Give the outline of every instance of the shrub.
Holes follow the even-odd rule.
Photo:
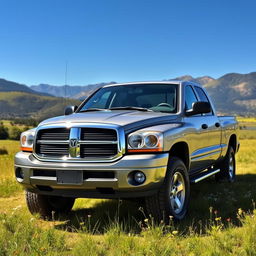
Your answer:
[[[9,138],[13,140],[19,140],[21,132],[23,131],[16,126],[14,126],[12,127],[11,128],[9,132]]]
[[[6,148],[0,148],[0,155],[4,155],[9,153],[8,152]]]
[[[8,132],[8,128],[3,126],[3,124],[0,124],[0,139],[8,139],[9,135]]]
[[[18,118],[13,120],[12,119],[12,123],[17,125],[21,125],[32,126],[34,127],[38,125],[38,121],[34,119],[30,118]]]

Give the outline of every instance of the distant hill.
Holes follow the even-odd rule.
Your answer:
[[[44,93],[46,92],[51,95],[58,97],[65,97],[83,100],[84,99],[88,97],[92,92],[101,87],[105,85],[111,84],[115,84],[117,82],[111,81],[113,82],[92,84],[80,86],[74,85],[76,86],[65,85],[61,86],[57,86],[45,84],[33,85],[30,88],[37,92]],[[213,81],[215,81],[215,79],[209,76],[206,76],[195,78],[189,75],[185,75],[185,76],[178,77],[174,79],[168,79],[165,81],[180,80],[184,80],[191,81],[199,83],[203,85]]]
[[[245,115],[256,115],[256,71],[248,74],[230,73],[223,76],[217,79],[206,76],[195,78],[189,75],[183,76],[176,78],[178,80],[185,80],[190,81],[197,82],[203,85],[207,90],[212,99],[219,114]]]
[[[57,86],[45,84],[40,84],[38,85],[31,85],[33,86],[29,87],[35,91],[42,93],[47,92],[51,95],[57,97],[67,97],[71,98],[75,97],[75,95],[81,92],[84,88],[84,86],[68,86],[70,85],[62,86]]]
[[[50,95],[45,92],[38,92],[33,90],[25,85],[3,79],[0,79],[0,119],[15,118],[13,117],[19,118],[28,117],[37,119],[41,120],[50,117],[63,114],[65,106],[70,105],[77,105],[81,103],[80,101],[74,99],[58,98]]]
[[[173,79],[168,80],[184,80],[196,82],[202,84],[207,90],[212,99],[219,114],[245,115],[256,115],[256,71],[248,74],[230,73],[223,76],[217,79],[206,76],[195,78],[191,76],[187,75],[183,76]]]
[[[203,85],[207,84],[211,82],[215,81],[215,79],[209,76],[204,76],[195,78],[189,75],[183,75],[185,76],[181,76],[174,79],[169,79],[169,81],[176,80],[182,80],[195,82],[200,84]]]
[[[0,118],[17,116],[18,117],[27,116],[41,119],[52,116],[58,115],[63,113],[64,106],[71,104],[79,104],[81,99],[85,99],[89,95],[98,88],[108,84],[112,84],[116,82],[92,84],[81,86],[57,86],[42,84],[30,88],[24,85],[8,81],[4,79],[0,79]],[[244,115],[252,115],[256,116],[256,71],[248,74],[229,73],[217,79],[215,79],[209,76],[204,76],[195,78],[189,75],[178,77],[174,79],[167,79],[167,81],[178,80],[186,80],[201,83],[207,90],[214,102],[218,113],[221,114]],[[57,98],[66,96],[74,99]]]
[[[0,78],[0,92],[13,92],[11,91],[22,92],[31,93],[41,95],[50,95],[45,92],[37,92],[28,87],[28,86],[14,82],[3,79]]]
[[[0,92],[0,119],[4,119],[26,117],[34,118],[40,120],[51,117],[64,114],[64,108],[68,105],[77,105],[81,103],[80,101],[72,99],[68,99],[60,98],[50,96],[43,96],[35,94],[23,92],[19,92]]]
[[[218,79],[207,84],[205,86],[210,95],[213,99],[219,112],[231,114],[248,115],[256,115],[256,72],[251,72],[253,73],[246,74],[230,73],[223,76]]]
[[[92,84],[81,86],[71,86],[69,85],[57,86],[45,84],[34,85],[29,88],[34,89],[32,90],[42,93],[48,92],[47,93],[57,97],[65,97],[77,99],[84,99],[88,97],[91,93],[100,87],[105,86],[103,85],[112,84],[116,82],[110,82],[108,83],[102,83]]]

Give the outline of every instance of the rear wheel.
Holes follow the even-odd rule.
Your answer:
[[[149,215],[151,215],[158,223],[162,220],[168,224],[170,216],[174,217],[176,220],[180,220],[184,218],[187,212],[189,203],[190,191],[190,186],[187,168],[184,164],[183,161],[176,157],[172,157],[168,165],[165,179],[163,184],[161,188],[158,193],[150,197],[145,198],[145,202],[147,211]]]
[[[217,181],[226,180],[230,182],[234,182],[236,177],[236,166],[235,153],[233,147],[229,146],[228,151],[223,161],[219,164],[220,172],[215,175]]]
[[[41,218],[48,219],[52,219],[54,215],[55,216],[58,216],[57,217],[62,214],[66,214],[70,212],[74,204],[75,200],[74,198],[70,198],[55,196],[41,195],[27,191],[26,192],[26,201],[29,211],[33,214],[39,214]]]

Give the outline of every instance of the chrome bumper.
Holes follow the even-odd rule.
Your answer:
[[[45,194],[79,197],[108,198],[137,197],[152,194],[158,190],[164,180],[169,153],[155,154],[127,155],[115,162],[109,163],[71,163],[49,162],[44,162],[40,161],[33,156],[33,154],[22,152],[18,152],[15,157],[15,171],[17,181],[24,186],[27,190],[38,193]],[[72,171],[79,170],[91,172],[99,172],[110,171],[114,173],[114,178],[94,178],[84,179],[82,184],[58,184],[56,177],[40,176],[34,176],[34,170],[42,170],[55,171],[60,170],[64,171],[67,170]],[[140,185],[131,185],[128,178],[132,171],[141,171],[145,174],[146,178],[145,182]],[[17,177],[17,170],[22,170],[24,177],[23,179]]]

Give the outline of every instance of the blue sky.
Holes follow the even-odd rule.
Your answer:
[[[126,81],[159,80],[171,78],[186,74],[196,76],[209,75],[216,78],[228,72],[248,73],[256,70],[256,20],[255,16],[256,4],[255,0],[159,0],[72,0],[0,0],[0,77],[29,85],[43,83],[58,85],[65,84],[65,67],[68,62],[67,83],[73,85],[113,81],[122,82]]]

